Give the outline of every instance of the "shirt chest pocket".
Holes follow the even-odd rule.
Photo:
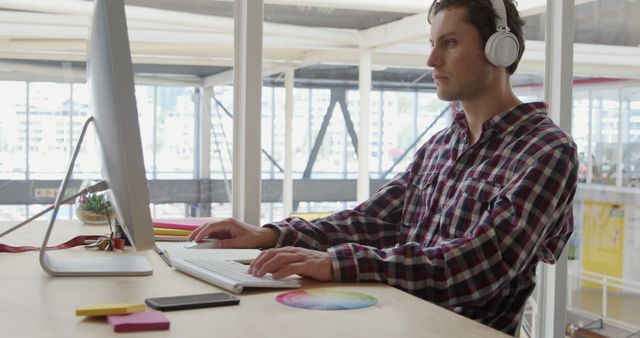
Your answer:
[[[409,190],[406,198],[403,219],[403,224],[409,227],[413,227],[423,220],[427,213],[437,182],[439,172],[428,172],[417,175],[408,187]]]
[[[444,208],[441,221],[441,226],[442,232],[450,237],[459,238],[469,234],[485,212],[493,207],[503,186],[497,182],[493,182],[472,177],[463,182],[456,197],[447,202],[448,206]]]

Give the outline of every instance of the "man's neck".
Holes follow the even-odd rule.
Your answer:
[[[507,80],[497,88],[487,88],[484,94],[470,100],[465,100],[461,102],[470,131],[470,144],[474,144],[479,140],[482,133],[482,126],[484,122],[501,113],[520,104],[522,102],[515,96]]]

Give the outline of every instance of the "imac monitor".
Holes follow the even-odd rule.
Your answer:
[[[135,98],[132,65],[123,0],[96,0],[88,52],[87,67],[87,81],[89,85],[92,115],[102,152],[102,175],[109,185],[110,191],[110,200],[116,212],[118,222],[134,247],[139,250],[151,249],[154,245],[153,231],[149,209],[149,198]]]
[[[40,251],[40,264],[47,273],[56,276],[101,276],[146,275],[152,274],[152,268],[143,256],[130,256],[107,252],[102,255],[84,255],[88,257],[61,257],[47,252],[46,248],[52,228],[85,133],[90,121],[94,122],[102,152],[102,174],[110,189],[110,201],[116,212],[117,222],[133,246],[138,250],[145,250],[154,247],[153,231],[149,209],[149,198],[135,98],[132,67],[123,0],[96,0],[88,51],[87,70],[87,77],[90,88],[92,115],[85,124],[79,138],[68,169],[57,196],[47,232]]]

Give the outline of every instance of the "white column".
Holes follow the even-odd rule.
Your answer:
[[[210,153],[211,131],[210,126],[211,122],[211,96],[213,88],[211,87],[200,87],[200,102],[199,133],[200,137],[199,142],[199,179],[206,179],[210,178]]]
[[[285,138],[284,161],[283,194],[283,202],[284,216],[287,217],[292,212],[293,204],[293,189],[292,166],[293,157],[292,136],[292,128],[294,105],[293,89],[294,87],[294,78],[295,74],[293,68],[290,68],[285,71]]]
[[[235,219],[249,224],[260,225],[261,192],[261,122],[262,62],[262,44],[263,0],[234,0],[234,124],[232,200],[232,214]]]
[[[199,185],[199,205],[195,216],[202,217],[211,217],[211,207],[209,194],[210,190],[209,177],[210,179],[210,155],[211,133],[210,123],[211,119],[210,115],[211,111],[211,101],[212,87],[201,86],[199,89],[199,95],[193,95],[194,103],[198,105],[198,137],[196,140],[198,146],[197,163],[198,167],[197,169]]]
[[[591,185],[593,177],[593,164],[594,166],[592,155],[593,150],[592,149],[592,137],[594,128],[593,127],[593,100],[592,96],[593,90],[590,89],[588,98],[589,100],[589,117],[588,121],[587,148],[586,160],[587,166],[587,174],[586,183]]]
[[[555,1],[547,0],[547,11],[545,71],[544,91],[545,99],[549,105],[551,117],[563,130],[570,134],[572,126],[572,92],[573,70],[574,12],[574,0]],[[540,310],[536,331],[541,333],[540,337],[559,338],[565,338],[567,295],[567,249],[565,248],[557,263],[553,266],[542,264],[538,287],[540,288],[538,306]]]
[[[547,18],[546,35],[544,92],[546,103],[548,101],[551,117],[566,133],[571,133],[573,68],[574,12],[574,0],[565,0],[563,1],[547,1]]]
[[[360,51],[359,78],[360,105],[359,120],[358,145],[358,165],[359,169],[357,183],[357,198],[358,202],[364,201],[370,196],[369,191],[369,160],[370,144],[369,140],[370,126],[370,105],[371,79],[371,65],[372,61],[371,50],[365,49]]]
[[[622,187],[623,183],[624,147],[624,137],[626,134],[624,129],[625,121],[628,121],[628,116],[626,113],[628,110],[623,109],[623,101],[622,88],[618,88],[617,94],[618,104],[618,124],[617,126],[618,132],[616,162],[618,164],[616,168],[616,187]]]

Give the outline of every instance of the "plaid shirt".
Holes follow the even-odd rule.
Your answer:
[[[480,139],[470,147],[468,139],[469,129],[463,112],[458,113],[450,127],[439,132],[420,148],[408,169],[380,188],[371,198],[354,208],[308,222],[299,218],[288,218],[280,222],[264,225],[281,231],[277,246],[297,246],[326,251],[331,257],[334,279],[338,281],[381,281],[507,333],[515,332],[522,308],[535,285],[535,270],[538,260],[554,264],[573,230],[572,203],[577,183],[577,162],[576,147],[572,139],[548,118],[546,104],[539,102],[523,104],[495,116],[484,123]]]

